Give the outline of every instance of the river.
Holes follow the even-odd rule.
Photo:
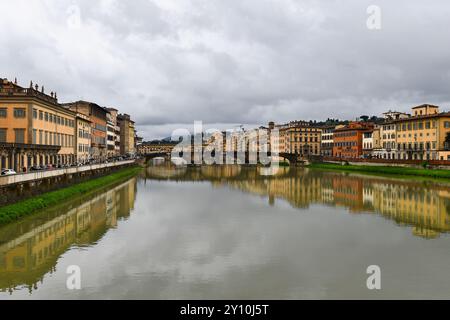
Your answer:
[[[175,168],[162,165],[149,167],[139,176],[81,199],[75,199],[7,226],[0,227],[0,299],[320,299],[450,298],[450,236],[450,185],[445,183],[371,176],[296,168],[282,168],[275,176],[265,176],[262,168],[236,166]],[[381,290],[369,290],[367,286],[367,267],[375,264],[380,269]],[[69,266],[79,266],[81,290],[69,290],[67,284]]]

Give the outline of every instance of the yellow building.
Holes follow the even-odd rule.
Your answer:
[[[396,127],[396,144],[398,156],[397,159],[412,160],[450,160],[450,145],[449,141],[450,125],[450,112],[439,113],[439,107],[430,105],[423,105],[412,108],[413,112],[413,116],[395,121]]]
[[[17,85],[17,81],[11,82],[6,79],[0,79],[0,162],[1,168],[11,168],[19,172],[27,170],[33,165],[64,164],[69,164],[75,161],[75,114],[59,105],[55,92],[46,95],[43,87],[39,90],[38,86],[31,83],[29,88],[24,88]]]
[[[86,163],[91,157],[91,129],[92,123],[91,125],[90,117],[80,113],[77,113],[76,118],[76,130],[77,134],[76,139],[76,158],[78,163]]]

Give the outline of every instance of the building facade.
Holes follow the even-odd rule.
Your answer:
[[[313,126],[309,122],[301,121],[293,121],[287,124],[279,125],[275,126],[279,133],[278,141],[272,141],[272,143],[278,142],[279,150],[280,153],[287,153],[296,154],[302,157],[315,156],[319,156],[321,152],[322,128]]]
[[[381,147],[377,153],[377,157],[383,159],[394,159],[398,158],[396,151],[396,125],[392,120],[385,123],[380,126]]]
[[[103,161],[107,159],[107,147],[106,143],[107,137],[107,110],[104,108],[94,103],[85,101],[78,101],[76,102],[64,104],[64,108],[65,107],[74,112],[82,114],[89,117],[91,122],[91,160],[98,161]]]
[[[396,111],[389,111],[383,114],[384,118],[384,123],[380,124],[379,128],[380,130],[380,146],[374,148],[374,152],[373,154],[375,158],[384,159],[391,159],[393,160],[398,159],[398,155],[396,151],[396,128],[395,121],[408,118],[411,116],[409,114]]]
[[[373,158],[377,158],[380,157],[376,154],[382,151],[381,143],[381,136],[380,138],[381,126],[376,124],[375,124],[373,129],[372,131],[368,131],[363,134],[363,157],[369,159]]]
[[[135,123],[131,119],[128,114],[120,114],[117,118],[120,128],[120,155],[133,155],[136,153],[135,146]]]
[[[92,124],[89,117],[83,114],[79,113],[76,116],[76,133],[77,131],[76,140],[76,156],[77,162],[83,164],[88,162],[92,158],[91,149],[91,132]]]
[[[113,108],[107,108],[106,110],[108,111],[106,115],[107,117],[107,157],[110,158],[115,157],[120,155],[120,139],[119,141],[119,145],[117,146],[118,139],[117,135],[117,131],[118,126],[117,122],[118,110]],[[120,135],[120,128],[119,133]]]
[[[363,139],[364,133],[373,131],[374,127],[373,123],[359,122],[353,122],[341,128],[335,130],[334,137],[333,156],[341,158],[361,158],[363,155]]]
[[[59,104],[55,93],[46,94],[44,89],[30,83],[29,88],[24,88],[6,79],[0,79],[0,162],[1,168],[10,168],[18,172],[28,171],[31,166],[66,164],[75,163],[75,114],[64,108]]]
[[[450,150],[446,143],[448,135],[450,131],[450,112],[439,113],[439,107],[430,105],[423,105],[412,108],[414,115],[408,118],[395,121],[396,131],[396,145],[397,159],[408,160],[449,160]]]
[[[321,143],[321,152],[322,156],[329,157],[331,157],[333,153],[334,137],[334,132],[336,128],[339,128],[343,126],[328,126],[322,128]]]

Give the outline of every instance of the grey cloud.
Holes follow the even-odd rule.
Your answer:
[[[113,106],[133,115],[145,138],[166,137],[172,132],[164,132],[180,124],[191,125],[195,119],[209,123],[261,123],[299,119],[354,118],[364,113],[379,114],[390,108],[406,111],[414,104],[433,103],[447,110],[450,100],[450,46],[448,39],[450,4],[444,0],[437,0],[431,4],[420,1],[376,1],[382,11],[382,30],[372,32],[366,28],[367,8],[373,1],[258,0],[236,1],[194,0],[190,1],[144,0],[129,2],[114,0],[89,1],[47,0],[33,2],[20,0],[4,3],[2,9],[9,13],[0,22],[1,29],[9,31],[0,35],[0,62],[5,76],[12,78],[17,76],[21,84],[27,85],[31,79],[58,93],[60,100],[65,101],[82,98],[107,106]],[[68,28],[69,9],[75,3],[81,12],[81,25],[79,29]]]

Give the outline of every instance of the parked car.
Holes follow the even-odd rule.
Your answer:
[[[42,170],[41,166],[32,166],[30,169],[30,171],[41,171]]]
[[[1,173],[0,175],[2,176],[6,176],[18,174],[12,169],[2,169]]]

